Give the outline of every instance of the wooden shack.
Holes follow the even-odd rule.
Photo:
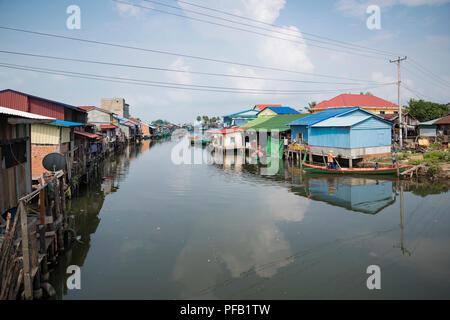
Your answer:
[[[44,122],[54,121],[54,118],[38,115],[3,107],[0,106],[0,158],[1,162],[0,173],[0,215],[6,211],[17,206],[19,198],[26,194],[31,192],[31,124],[38,124]]]

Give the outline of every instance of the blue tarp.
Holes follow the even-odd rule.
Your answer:
[[[72,127],[83,126],[86,124],[82,123],[73,122],[58,120],[55,121],[48,124],[52,125],[61,126]]]

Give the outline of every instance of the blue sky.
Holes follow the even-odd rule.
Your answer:
[[[420,97],[439,102],[449,102],[448,87],[444,82],[450,83],[449,51],[450,47],[450,0],[347,0],[329,1],[259,0],[192,0],[188,2],[233,13],[268,23],[283,26],[278,32],[301,32],[295,42],[257,35],[202,23],[108,0],[36,1],[0,1],[0,25],[145,48],[176,52],[184,54],[303,72],[389,83],[396,81],[397,67],[387,61],[394,56],[374,55],[368,57],[341,52],[342,48],[330,50],[314,47],[323,44],[312,41],[312,34],[371,48],[407,55],[408,59],[402,66],[402,80],[413,92],[402,89],[402,101]],[[193,121],[197,115],[223,115],[249,108],[255,104],[274,103],[299,108],[304,107],[308,102],[329,99],[340,93],[367,91],[397,103],[397,86],[389,85],[374,88],[372,83],[346,85],[301,83],[210,76],[88,64],[6,54],[0,53],[0,63],[15,64],[119,77],[184,84],[267,90],[312,90],[316,93],[288,94],[254,94],[201,92],[81,79],[0,67],[0,88],[10,88],[76,105],[98,105],[102,97],[124,97],[130,105],[133,116],[150,121],[162,118],[178,123]],[[0,29],[1,50],[13,51],[191,71],[222,73],[255,77],[336,82],[346,80],[201,61],[192,59],[45,37]],[[251,24],[252,20],[242,20],[170,0],[158,1],[183,9],[177,10],[140,0],[122,0],[128,2],[198,18],[212,20],[186,11],[193,10]],[[81,8],[81,30],[66,29],[66,8],[73,3]],[[381,8],[381,30],[369,30],[366,25],[367,18],[366,7],[375,4]],[[279,34],[260,29],[252,30],[274,36]],[[271,28],[266,25],[258,24],[262,28]],[[222,20],[217,22],[232,25]]]

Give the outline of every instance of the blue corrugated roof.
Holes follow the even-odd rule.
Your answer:
[[[290,107],[267,107],[266,109],[269,109],[277,113],[278,114],[295,114],[299,113],[298,111]],[[264,110],[264,109],[262,110],[263,112]]]
[[[360,109],[356,107],[352,107],[354,108],[331,108],[318,113],[313,114],[301,119],[292,122],[287,125],[296,126],[294,125],[303,126],[309,126],[338,115],[342,114],[358,109]]]
[[[71,122],[67,121],[57,120],[53,122],[48,123],[51,125],[61,126],[72,127],[83,126],[86,124],[82,123]]]
[[[333,117],[322,121],[311,126],[314,127],[349,127],[359,123],[368,119],[372,117],[371,115],[348,115],[350,116],[342,117]]]

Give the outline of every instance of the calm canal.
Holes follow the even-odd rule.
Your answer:
[[[78,197],[71,200],[68,204],[81,240],[62,256],[50,277],[60,299],[297,299],[450,298],[450,191],[439,184],[422,185],[403,183],[401,188],[397,181],[339,177],[300,177],[299,171],[286,164],[276,176],[262,176],[255,165],[230,165],[226,160],[224,165],[175,165],[171,160],[171,151],[176,142],[143,142],[141,146],[130,147],[125,154],[113,157],[104,164],[102,179],[83,189]],[[81,290],[66,290],[67,265],[81,266]],[[378,265],[381,270],[381,290],[367,290],[368,265]],[[404,212],[402,217],[400,201],[403,192]]]

